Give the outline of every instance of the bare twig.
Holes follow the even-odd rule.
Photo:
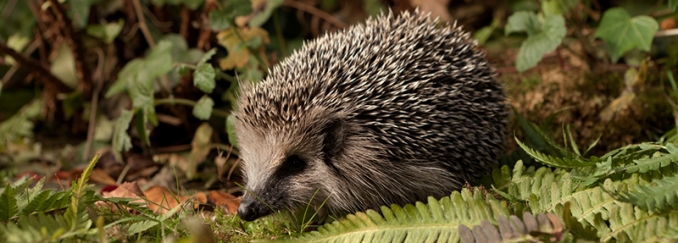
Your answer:
[[[0,41],[0,53],[4,53],[10,56],[18,63],[25,66],[29,70],[33,71],[45,79],[45,84],[50,86],[56,88],[58,92],[65,92],[71,89],[61,82],[58,78],[54,76],[44,64],[38,61],[24,56],[12,49],[8,46],[4,42]]]
[[[75,62],[76,71],[76,75],[79,80],[79,88],[83,95],[84,100],[90,99],[92,94],[92,81],[91,72],[87,66],[83,56],[85,52],[81,41],[75,34],[71,20],[69,19],[63,6],[56,0],[47,0],[50,2],[52,11],[56,18],[56,22],[60,25],[67,43],[68,43],[71,48]]]
[[[11,77],[18,71],[19,65],[13,65],[5,74],[0,81],[3,85],[8,86],[10,85],[9,80],[10,82]],[[23,52],[23,55],[28,55],[34,51],[39,47],[40,43],[39,37],[35,37],[31,43]]]
[[[143,14],[143,10],[139,0],[132,0],[134,7],[135,12],[139,23],[139,27],[141,30],[146,40],[151,48],[154,48],[156,44],[146,24],[145,19]],[[49,1],[53,1],[55,0],[51,0]]]
[[[295,8],[319,17],[328,22],[332,23],[336,27],[341,28],[345,28],[347,25],[333,16],[325,12],[310,5],[292,0],[285,0],[283,3],[284,6]]]
[[[95,88],[93,92],[92,101],[90,111],[89,123],[86,143],[85,146],[82,157],[82,161],[87,161],[89,157],[90,150],[93,142],[96,125],[96,121],[98,104],[99,95],[103,87],[104,80],[105,58],[103,51],[99,48],[94,49],[98,56],[98,63],[96,71],[95,69],[96,80],[96,84]]]

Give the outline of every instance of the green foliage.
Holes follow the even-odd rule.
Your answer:
[[[249,14],[252,10],[250,1],[246,0],[222,0],[217,2],[219,6],[217,10],[210,11],[209,18],[210,25],[214,31],[220,31],[229,28],[234,24],[233,19],[237,16],[243,16]]]
[[[678,9],[678,0],[668,0],[668,5],[669,9],[671,9],[675,14],[677,7]]]
[[[69,190],[61,192],[42,191],[43,180],[39,181],[33,188],[27,189],[33,180],[20,181],[12,185],[6,184],[0,197],[0,215],[5,224],[0,224],[0,237],[4,238],[4,242],[55,242],[63,240],[73,241],[77,239],[82,240],[97,233],[96,229],[91,228],[92,224],[85,207],[98,199],[92,190],[87,189],[87,182],[91,172],[99,158],[97,154],[91,161],[80,177],[77,182],[73,182],[72,186]],[[65,213],[49,215],[45,214],[48,210],[62,209],[66,209]]]
[[[451,196],[440,199],[429,198],[427,204],[419,202],[414,205],[408,204],[403,207],[395,205],[381,207],[381,213],[371,210],[350,215],[345,218],[323,226],[316,231],[312,231],[297,238],[283,240],[283,242],[355,242],[359,241],[370,242],[409,242],[440,241],[456,242],[460,240],[458,229],[459,225],[475,225],[486,219],[495,223],[498,216],[508,216],[507,204],[497,200],[490,196],[486,196],[483,192],[464,189],[460,191],[455,191]]]
[[[37,118],[40,114],[42,103],[42,99],[35,99],[23,107],[13,116],[4,121],[0,122],[0,152],[4,150],[5,146],[15,140],[25,137],[31,137],[33,133],[33,125],[34,127],[33,119]]]
[[[116,22],[102,24],[100,25],[89,25],[86,30],[88,34],[101,39],[107,44],[111,44],[115,38],[119,35],[124,25],[124,19],[121,19]]]
[[[260,13],[253,17],[249,22],[249,26],[254,27],[259,27],[263,25],[270,17],[273,12],[274,11],[280,6],[281,6],[284,1],[285,0],[268,0],[265,9]]]
[[[235,132],[235,116],[236,115],[232,114],[227,117],[226,126],[226,130],[228,134],[229,142],[232,145],[237,148],[238,148],[238,144],[237,139]]]
[[[653,181],[652,186],[635,184],[635,190],[628,192],[622,192],[619,200],[633,204],[650,211],[663,211],[667,209],[675,209],[678,201],[678,177],[666,177],[664,178]]]
[[[459,233],[461,236],[462,242],[466,243],[481,242],[559,242],[563,240],[563,221],[553,214],[538,214],[536,218],[530,212],[524,212],[522,219],[514,215],[510,215],[510,219],[501,215],[497,217],[498,228],[486,220],[483,220],[480,225],[473,226],[473,231],[464,225],[459,225]]]
[[[208,96],[206,95],[201,98],[193,108],[193,115],[197,118],[198,118],[202,120],[206,120],[210,118],[211,114],[214,105],[214,101]]]
[[[507,35],[516,32],[526,32],[528,37],[521,45],[516,62],[516,69],[520,71],[524,71],[533,67],[542,59],[543,55],[553,51],[559,46],[565,36],[566,31],[564,18],[560,15],[551,15],[541,18],[534,13],[525,11],[521,11],[513,14],[508,19],[505,31]]]
[[[596,36],[604,40],[610,55],[612,62],[617,62],[620,57],[625,53],[634,48],[646,51],[649,51],[651,46],[653,37],[659,28],[657,21],[651,17],[647,16],[637,16],[632,18],[626,10],[622,8],[613,8],[606,11],[603,15],[599,26],[596,32]]]
[[[209,64],[206,62],[216,53],[216,49],[212,49],[206,53],[200,60],[197,65],[195,72],[193,74],[193,81],[195,86],[201,90],[206,93],[211,93],[216,86],[215,77],[216,76],[215,69]]]
[[[117,119],[113,135],[112,145],[115,151],[125,151],[130,150],[132,146],[130,137],[127,132],[129,125],[132,120],[134,112],[130,110],[122,110],[122,111],[118,119]]]

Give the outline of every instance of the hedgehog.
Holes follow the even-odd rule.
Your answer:
[[[339,216],[395,204],[402,205],[447,196],[467,183],[473,183],[496,167],[505,147],[508,110],[502,85],[497,81],[495,69],[490,65],[474,40],[455,23],[441,23],[429,15],[416,10],[397,14],[389,11],[350,27],[306,42],[296,51],[271,69],[268,76],[258,83],[241,83],[235,119],[235,132],[239,147],[245,190],[237,213],[242,220],[251,221],[276,212],[290,212],[311,206],[328,215]]]

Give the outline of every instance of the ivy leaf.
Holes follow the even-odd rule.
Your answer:
[[[146,58],[145,68],[140,73],[146,76],[146,79],[140,79],[143,80],[147,80],[154,79],[158,77],[171,71],[173,67],[172,49],[173,45],[171,41],[167,40],[161,40],[151,51]]]
[[[124,19],[120,19],[118,22],[108,23],[101,25],[89,25],[86,30],[89,35],[102,39],[107,44],[111,44],[115,38],[119,35],[124,25]]]
[[[541,20],[535,13],[524,11],[520,11],[509,17],[505,30],[506,34],[517,32],[526,32],[529,36],[521,45],[516,61],[516,69],[522,72],[536,66],[538,62],[542,59],[543,55],[553,51],[559,46],[566,33],[565,21],[562,15],[554,15],[548,16]]]
[[[216,54],[216,48],[212,48],[204,54],[197,64],[198,65],[200,65],[206,63],[210,60],[212,56]]]
[[[251,3],[250,0],[222,0],[221,3],[223,4],[223,8],[228,11],[228,15],[229,14],[231,18],[235,18],[237,16],[244,16],[250,14],[252,11]]]
[[[230,27],[231,25],[232,20],[229,19],[229,15],[225,12],[220,10],[214,10],[210,11],[209,16],[209,23],[212,30],[217,31],[221,31],[226,29]]]
[[[209,96],[205,95],[197,102],[197,103],[193,108],[193,115],[197,118],[202,120],[206,120],[210,118],[214,104],[214,102]]]
[[[133,117],[133,111],[129,110],[123,110],[118,118],[116,122],[112,143],[113,147],[116,151],[122,152],[131,149],[132,145],[131,143],[131,139],[127,133],[128,128],[131,121]]]
[[[193,81],[195,86],[201,90],[206,93],[211,93],[213,89],[214,89],[216,85],[215,80],[215,71],[213,67],[209,64],[204,63],[197,66],[197,67],[193,74]]]
[[[631,18],[629,14],[625,9],[617,7],[607,10],[603,15],[599,26],[596,32],[596,37],[603,39],[610,54],[611,61],[616,63],[622,55],[633,48],[637,48],[644,51],[649,51],[650,49],[654,34],[658,31],[659,26],[654,18],[647,16],[638,16]]]
[[[534,35],[536,31],[540,30],[540,25],[539,20],[536,14],[528,11],[518,11],[510,16],[507,21],[505,28],[505,34],[508,35],[512,33],[523,32],[528,32],[528,35]]]
[[[221,0],[221,8],[213,10],[209,13],[209,22],[212,29],[216,31],[221,31],[226,29],[230,27],[234,22],[235,16],[241,16],[248,15],[252,10],[251,4],[249,0]]]
[[[238,144],[237,139],[235,132],[235,116],[234,114],[230,114],[227,118],[226,123],[226,131],[228,135],[229,142],[233,147],[238,148]]]

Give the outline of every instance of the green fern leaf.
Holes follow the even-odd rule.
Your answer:
[[[24,206],[21,213],[24,215],[28,215],[33,213],[37,211],[36,210],[42,206],[44,202],[46,202],[49,197],[51,193],[51,191],[47,190],[41,192],[32,198],[33,199],[29,199],[28,203]]]
[[[642,173],[646,173],[650,171],[658,170],[671,164],[678,162],[678,153],[674,154],[660,154],[657,156],[652,158],[640,159],[634,160],[635,165],[629,166],[622,168],[625,171],[629,173],[637,172]]]
[[[17,202],[15,196],[15,188],[8,185],[0,195],[0,220],[4,221],[8,221],[16,215],[17,215],[19,211],[17,206]]]
[[[411,242],[443,241],[458,242],[460,238],[457,229],[460,224],[475,225],[484,220],[494,221],[498,215],[508,216],[506,205],[490,197],[484,198],[483,193],[479,191],[474,193],[464,188],[461,192],[456,191],[450,196],[437,200],[431,197],[426,204],[419,202],[414,205],[409,204],[402,207],[395,205],[388,207],[381,207],[381,214],[371,210],[348,215],[344,218],[321,227],[316,231],[304,234],[297,238],[287,239],[288,242]]]
[[[671,238],[670,229],[674,228],[678,223],[678,211],[670,211],[662,213],[651,213],[645,210],[640,209],[631,204],[619,202],[609,208],[610,216],[607,222],[611,230],[601,235],[601,242],[610,242],[613,238],[617,242],[671,242],[666,239]]]
[[[498,216],[497,220],[499,229],[488,221],[484,219],[480,225],[473,226],[473,231],[464,225],[459,225],[459,233],[463,243],[484,242],[559,242],[564,240],[564,232],[563,222],[559,217],[554,214],[539,214],[536,218],[529,212],[523,213],[523,221],[514,215],[510,215],[510,219],[504,216]]]
[[[91,223],[84,211],[85,204],[81,204],[81,200],[84,197],[86,190],[88,184],[87,184],[90,174],[97,162],[100,156],[99,154],[96,154],[82,173],[78,180],[71,189],[72,193],[71,197],[71,201],[66,211],[65,216],[66,221],[69,223],[71,231],[75,231],[79,228]]]
[[[516,138],[515,139],[516,141],[521,148],[534,159],[549,166],[559,168],[571,168],[586,167],[595,165],[595,163],[590,162],[586,161],[582,158],[576,158],[574,159],[565,157],[563,158],[559,158],[544,154],[538,151],[531,149]]]
[[[619,200],[636,205],[643,209],[646,209],[650,211],[661,211],[675,207],[678,200],[678,177],[669,177],[658,180],[655,180],[653,184],[657,186],[648,186],[636,184],[635,187],[636,191],[624,192],[621,193]]]
[[[129,226],[127,233],[130,235],[134,235],[138,233],[140,233],[149,229],[159,224],[158,221],[149,220],[145,220],[143,221],[134,223]]]

